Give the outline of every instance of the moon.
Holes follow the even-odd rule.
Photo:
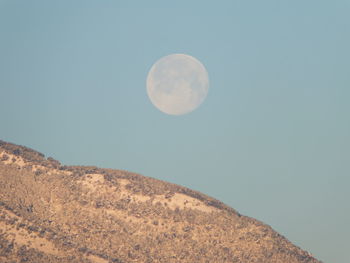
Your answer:
[[[207,95],[209,87],[209,80],[207,71],[201,62],[189,55],[183,54],[173,54],[160,58],[151,68],[147,77],[147,94],[154,106],[164,113],[172,115],[183,115],[191,112],[200,106],[205,99]]]

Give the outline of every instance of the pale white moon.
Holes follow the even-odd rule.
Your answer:
[[[209,87],[209,83],[208,74],[204,66],[198,60],[191,56],[184,54],[173,54],[161,58],[153,65],[148,74],[147,81],[147,93],[153,105],[163,112],[172,115],[179,115],[186,114],[196,109],[205,99],[207,95]]]

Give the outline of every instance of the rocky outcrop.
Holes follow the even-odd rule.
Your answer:
[[[55,160],[28,148],[0,141],[0,262],[94,262],[98,263],[117,262],[167,262],[227,262],[248,263],[252,262],[267,263],[314,263],[319,262],[308,253],[290,243],[287,239],[276,232],[270,227],[254,219],[241,215],[236,211],[219,201],[193,190],[183,187],[126,171],[77,166],[63,166]]]

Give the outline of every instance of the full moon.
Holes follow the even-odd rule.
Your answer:
[[[208,74],[204,66],[194,57],[184,54],[171,54],[160,59],[153,65],[148,74],[147,81],[147,93],[153,105],[163,112],[172,115],[182,115],[193,111],[204,101],[207,95],[209,87],[209,83]]]

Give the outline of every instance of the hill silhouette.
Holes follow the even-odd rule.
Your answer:
[[[64,166],[57,161],[31,149],[2,141],[0,141],[0,262],[31,262],[35,263],[66,262],[106,263],[111,262],[140,262],[145,263],[166,262],[217,263],[224,262],[247,263],[315,263],[320,262],[307,252],[294,245],[267,225],[252,218],[244,216],[221,202],[196,191],[184,187],[125,171],[99,168],[92,166]]]

